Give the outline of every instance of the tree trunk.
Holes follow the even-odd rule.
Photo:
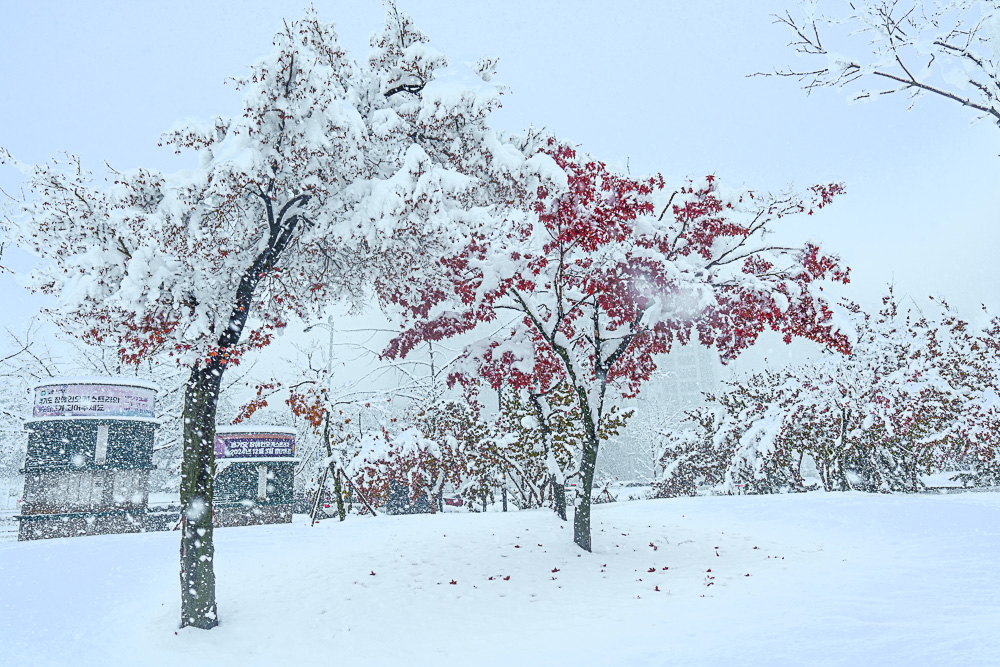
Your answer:
[[[565,485],[557,480],[557,475],[550,475],[550,481],[553,491],[553,496],[555,503],[555,509],[557,514],[562,521],[567,521],[567,509]]]
[[[328,471],[334,474],[334,491],[336,498],[339,519],[342,523],[346,517],[343,499],[341,481],[341,472],[339,462],[335,464],[329,426],[329,410],[327,410],[324,422],[324,439],[328,460]],[[321,495],[324,489],[321,487],[319,492]]]
[[[300,193],[285,203],[275,219],[271,198],[260,192],[266,208],[269,235],[267,245],[241,275],[227,327],[219,335],[211,361],[195,363],[185,391],[183,439],[183,457],[180,489],[183,527],[181,549],[181,625],[209,629],[218,625],[215,590],[213,526],[214,514],[212,505],[215,468],[214,442],[216,413],[222,378],[230,354],[239,342],[253,304],[253,296],[259,281],[273,269],[282,253],[291,241],[300,220],[296,206],[307,204],[311,195]]]
[[[338,467],[334,480],[334,490],[336,498],[339,519],[342,523],[346,518],[346,513],[343,495],[343,491],[341,479],[341,472]]]
[[[582,485],[581,496],[575,510],[574,521],[574,540],[576,544],[586,551],[592,551],[591,540],[591,497],[599,443],[597,430],[589,414],[585,414],[584,420],[587,434],[584,439],[580,474]]]
[[[183,414],[183,457],[180,492],[182,512],[182,536],[180,550],[181,573],[181,627],[190,626],[202,629],[210,629],[218,624],[214,571],[213,512],[213,490],[215,467],[214,445],[216,412],[221,385],[222,369],[211,364],[194,368],[186,387]]]

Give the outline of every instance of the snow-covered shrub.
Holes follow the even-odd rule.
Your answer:
[[[652,484],[652,497],[659,498],[696,495],[699,488],[714,487],[722,481],[725,465],[725,458],[722,454],[723,450],[715,447],[713,435],[716,431],[715,422],[719,412],[715,410],[702,408],[687,412],[688,420],[681,429],[662,432],[663,439],[659,459],[660,470]]]
[[[706,405],[688,412],[684,428],[667,434],[660,458],[661,472],[654,486],[654,493],[659,497],[678,495],[694,495],[699,487],[708,487],[718,492],[733,494],[748,493],[770,493],[805,490],[801,469],[804,452],[785,427],[778,408],[776,387],[780,387],[780,375],[770,372],[751,376],[742,381],[727,383],[728,389],[718,394],[706,394]]]
[[[961,477],[966,483],[994,483],[1000,479],[1000,463],[996,457],[1000,404],[997,400],[997,352],[1000,328],[996,320],[979,336],[942,301],[933,302],[927,313],[903,309],[890,288],[879,312],[870,316],[855,309],[853,316],[857,333],[850,354],[828,353],[813,361],[790,368],[760,373],[727,383],[727,388],[716,396],[708,396],[708,406],[689,413],[685,429],[669,436],[660,462],[663,469],[660,494],[692,493],[692,485],[709,482],[725,493],[763,493],[810,488],[803,474],[803,464],[813,464],[820,483],[826,491],[852,489],[873,492],[916,492],[924,487],[923,475],[962,463],[971,464],[975,471]]]
[[[956,397],[947,406],[954,417],[949,433],[945,464],[950,469],[963,468],[967,470],[956,475],[953,479],[966,485],[985,486],[1000,486],[1000,317],[994,317],[983,331],[974,335],[968,333],[964,322],[955,318],[951,323],[951,343],[943,365],[950,382],[957,387]]]

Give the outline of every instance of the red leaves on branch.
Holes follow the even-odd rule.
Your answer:
[[[848,282],[848,270],[813,244],[794,249],[770,244],[763,238],[774,220],[822,209],[844,190],[840,184],[813,185],[804,197],[789,193],[722,192],[714,175],[687,183],[668,196],[662,175],[640,180],[612,173],[603,163],[583,157],[570,147],[551,140],[543,152],[566,174],[566,188],[558,193],[538,187],[531,215],[488,239],[477,237],[460,251],[439,260],[446,280],[427,284],[418,302],[403,304],[417,320],[384,350],[388,357],[404,356],[420,342],[451,337],[511,313],[521,315],[508,330],[496,333],[490,341],[466,349],[476,373],[495,387],[505,384],[544,391],[574,372],[577,385],[587,390],[603,375],[624,396],[634,396],[656,368],[655,356],[669,351],[675,343],[714,346],[724,360],[734,358],[768,328],[782,334],[786,341],[801,336],[845,352],[849,340],[835,328],[832,308],[816,282]]]
[[[237,415],[233,420],[232,424],[238,424],[248,419],[258,410],[262,409],[268,405],[268,398],[275,393],[281,388],[281,383],[276,381],[261,383],[257,384],[255,397],[248,402],[242,405]]]
[[[286,401],[295,416],[305,419],[314,429],[318,429],[322,426],[327,410],[322,390],[314,386],[303,389],[293,389]]]

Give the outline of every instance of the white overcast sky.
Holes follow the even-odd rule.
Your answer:
[[[400,0],[399,4],[453,62],[473,62],[483,55],[500,57],[498,79],[512,88],[494,124],[512,131],[542,125],[605,160],[630,167],[633,174],[660,171],[672,179],[714,173],[727,182],[764,190],[840,179],[848,194],[814,218],[787,221],[802,228],[795,233],[841,255],[854,271],[850,296],[869,307],[889,283],[918,299],[941,292],[973,320],[982,302],[998,313],[1000,225],[1000,129],[986,121],[970,125],[973,115],[954,103],[927,98],[909,113],[904,97],[890,97],[866,104],[847,105],[845,94],[823,89],[808,98],[792,80],[747,78],[745,74],[796,63],[786,35],[770,16],[792,3],[771,0],[694,2],[671,0],[653,2]],[[158,135],[180,118],[238,114],[239,100],[226,80],[268,52],[282,18],[299,16],[304,2],[271,1],[69,2],[11,0],[0,5],[0,144],[25,161],[41,161],[64,150],[78,154],[96,171],[104,160],[117,168],[148,166],[171,170],[188,165],[156,145]],[[321,18],[335,21],[345,46],[359,59],[368,55],[367,36],[380,27],[384,9],[377,0],[315,0]],[[36,309],[38,300],[13,289],[6,277],[0,295],[8,324],[16,326]],[[0,167],[0,187],[16,191],[20,175]]]

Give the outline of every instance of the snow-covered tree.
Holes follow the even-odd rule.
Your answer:
[[[877,314],[855,313],[857,335],[850,354],[827,354],[816,360],[731,381],[723,392],[708,397],[710,405],[690,413],[689,427],[673,434],[663,456],[664,476],[668,482],[692,461],[708,461],[710,473],[722,491],[763,493],[804,489],[803,460],[813,464],[825,490],[917,491],[924,486],[920,476],[964,460],[981,461],[988,470],[993,454],[996,374],[990,370],[989,332],[975,336],[944,301],[931,302],[924,312],[903,308],[891,288]]]
[[[574,540],[582,549],[591,549],[590,502],[602,423],[615,396],[634,396],[656,368],[656,357],[680,342],[714,346],[725,359],[733,359],[767,327],[782,333],[787,340],[800,335],[845,350],[848,340],[836,330],[833,314],[818,283],[827,278],[848,281],[836,258],[823,256],[814,244],[796,248],[769,243],[765,235],[779,218],[824,207],[841,189],[840,185],[813,186],[808,197],[722,191],[713,176],[686,184],[667,197],[663,177],[639,180],[614,174],[603,164],[550,140],[536,143],[536,149],[556,162],[564,179],[558,189],[536,189],[532,215],[510,221],[482,237],[473,236],[461,251],[443,259],[451,285],[432,284],[408,310],[415,323],[386,349],[388,356],[404,355],[418,343],[470,331],[483,322],[500,321],[503,333],[467,348],[470,373],[483,376],[496,388],[504,383],[542,394],[564,381],[572,388],[584,434],[580,460],[581,500],[574,517]]]
[[[945,317],[941,335],[933,342],[942,374],[953,389],[942,403],[942,409],[948,412],[947,445],[942,466],[947,468],[964,467],[972,469],[954,478],[966,484],[989,486],[1000,485],[1000,318],[993,317],[981,332],[973,332],[967,323],[952,313],[945,304]]]
[[[41,360],[48,356],[47,347],[38,335],[39,327],[37,322],[31,321],[23,333],[4,328],[5,353],[0,359],[0,381],[2,385],[0,392],[0,486],[5,494],[9,485],[13,486],[16,478],[18,484],[26,452],[27,435],[23,428],[24,422],[30,413],[28,388],[32,382],[39,378],[37,373],[46,371],[46,363]]]
[[[807,67],[775,71],[774,75],[797,78],[807,92],[819,87],[849,88],[855,100],[896,93],[908,94],[912,104],[929,95],[946,99],[973,110],[978,116],[1000,123],[1000,6],[996,1],[961,0],[803,0],[798,11],[775,16],[777,22],[786,27],[792,39],[789,46],[815,64]]]
[[[657,498],[696,494],[699,488],[707,487],[731,493],[752,493],[773,492],[783,489],[800,490],[801,478],[795,479],[787,439],[776,430],[772,412],[778,409],[779,393],[774,389],[781,386],[785,374],[766,372],[724,384],[722,392],[706,394],[706,404],[687,411],[685,421],[677,427],[663,430],[659,457],[660,469],[653,485],[653,493]]]
[[[546,503],[550,494],[556,512],[562,520],[567,520],[565,489],[567,471],[577,470],[582,431],[572,428],[580,422],[571,415],[575,405],[569,386],[564,383],[554,387],[544,395],[515,387],[499,387],[500,409],[497,421],[497,455],[503,466],[505,479],[513,490],[519,507],[539,507]]]
[[[499,387],[500,411],[494,427],[496,433],[491,442],[494,456],[508,486],[514,493],[519,508],[551,505],[562,520],[567,520],[566,485],[580,482],[580,462],[586,435],[574,389],[568,382],[562,382],[543,393],[511,386]],[[601,443],[618,434],[632,414],[631,410],[622,411],[612,405],[603,417],[599,430]]]
[[[290,317],[313,313],[334,298],[360,298],[374,290],[404,299],[408,275],[427,273],[431,258],[450,253],[480,227],[505,218],[510,188],[548,183],[535,161],[490,129],[486,120],[500,102],[489,61],[465,74],[427,44],[427,37],[389,2],[387,21],[366,61],[351,60],[338,41],[334,28],[309,11],[303,19],[287,22],[275,37],[273,50],[236,83],[244,98],[239,116],[178,126],[163,135],[162,143],[178,152],[196,152],[197,166],[171,175],[145,168],[94,175],[76,155],[29,167],[0,149],[0,162],[21,167],[31,193],[14,220],[19,245],[46,260],[32,275],[34,288],[60,299],[50,316],[64,329],[93,342],[115,341],[123,361],[137,362],[162,351],[190,371],[185,393],[181,498],[185,517],[181,554],[182,625],[209,628],[217,624],[212,523],[213,435],[223,373],[251,350],[266,346]]]

